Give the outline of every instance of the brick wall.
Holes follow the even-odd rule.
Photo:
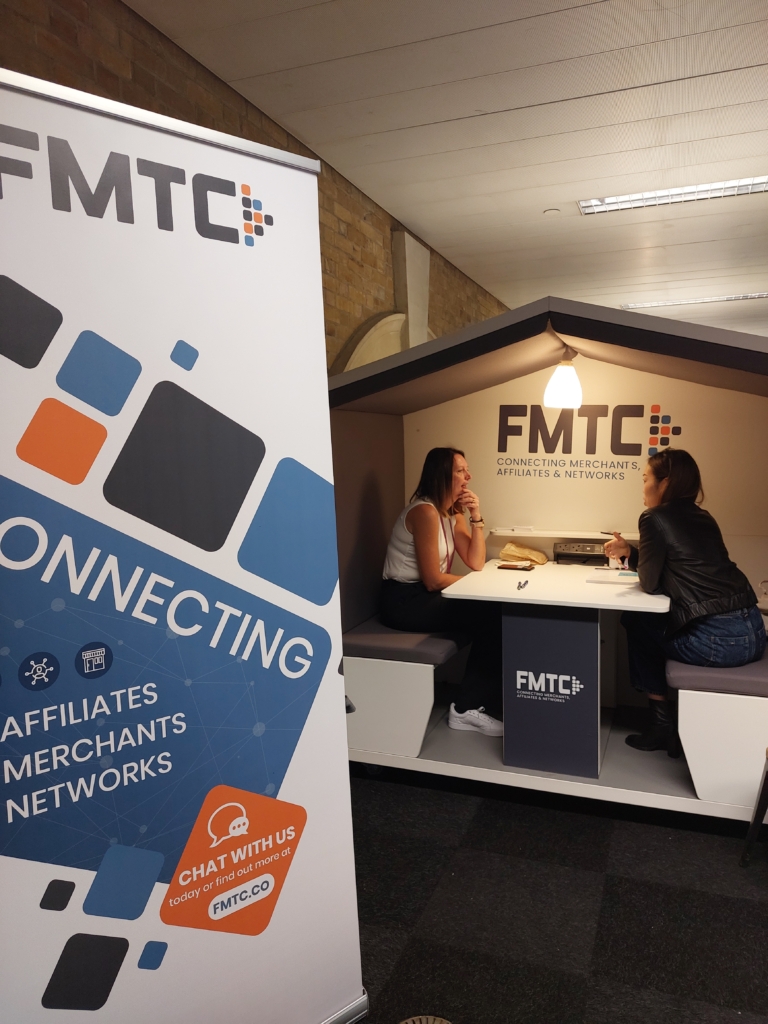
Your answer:
[[[4,67],[296,153],[315,157],[314,153],[118,0],[0,0],[0,63]],[[371,316],[394,308],[391,232],[399,223],[324,161],[319,181],[321,243],[326,329],[326,352],[329,366],[353,330]],[[501,313],[507,307],[434,251],[431,256],[429,326],[436,336]]]

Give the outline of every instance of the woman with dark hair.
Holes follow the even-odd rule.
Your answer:
[[[448,725],[453,729],[478,731],[486,735],[501,736],[501,615],[498,607],[482,602],[449,601],[442,596],[442,591],[462,577],[450,572],[456,553],[470,569],[480,571],[485,563],[486,549],[479,499],[467,486],[471,477],[463,451],[454,448],[433,448],[426,456],[420,480],[408,506],[402,511],[393,529],[384,566],[380,610],[381,621],[391,628],[414,632],[457,632],[472,638],[472,647],[460,692],[449,711]]]
[[[631,545],[618,533],[605,546],[606,555],[616,558],[628,557],[630,567],[638,571],[640,585],[645,592],[666,594],[670,599],[670,611],[665,615],[625,611],[621,620],[627,631],[630,678],[634,687],[650,697],[651,722],[644,733],[626,737],[627,744],[646,752],[666,748],[671,757],[679,756],[680,750],[667,693],[665,669],[667,658],[699,666],[737,667],[762,658],[766,645],[766,632],[755,594],[745,575],[730,559],[719,528],[712,515],[699,507],[703,494],[699,469],[693,457],[685,451],[667,447],[650,457],[642,477],[645,509],[639,519],[639,549]]]

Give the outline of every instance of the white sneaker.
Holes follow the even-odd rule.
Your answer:
[[[499,737],[503,736],[503,722],[485,713],[483,707],[469,710],[463,713],[457,712],[452,702],[449,709],[448,722],[449,728],[461,731],[477,731],[488,736]]]

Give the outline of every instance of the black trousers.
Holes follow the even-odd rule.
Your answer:
[[[482,707],[495,718],[502,718],[502,645],[500,605],[488,602],[445,599],[441,592],[429,592],[423,583],[402,583],[392,580],[383,580],[380,602],[380,617],[383,623],[391,628],[412,632],[451,633],[459,640],[459,634],[472,644],[465,675],[454,703],[458,712]]]

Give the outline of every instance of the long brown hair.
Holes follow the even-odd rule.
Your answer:
[[[648,465],[658,483],[667,480],[667,485],[662,500],[664,504],[677,500],[686,499],[701,503],[704,498],[700,472],[697,464],[689,452],[681,449],[666,448],[649,457]]]
[[[464,457],[465,453],[458,449],[451,447],[438,447],[430,450],[425,459],[419,483],[410,500],[421,499],[432,502],[441,515],[445,515],[446,504],[451,496],[453,481],[453,475],[454,455]],[[456,510],[452,502],[447,511],[448,516],[454,514]]]

